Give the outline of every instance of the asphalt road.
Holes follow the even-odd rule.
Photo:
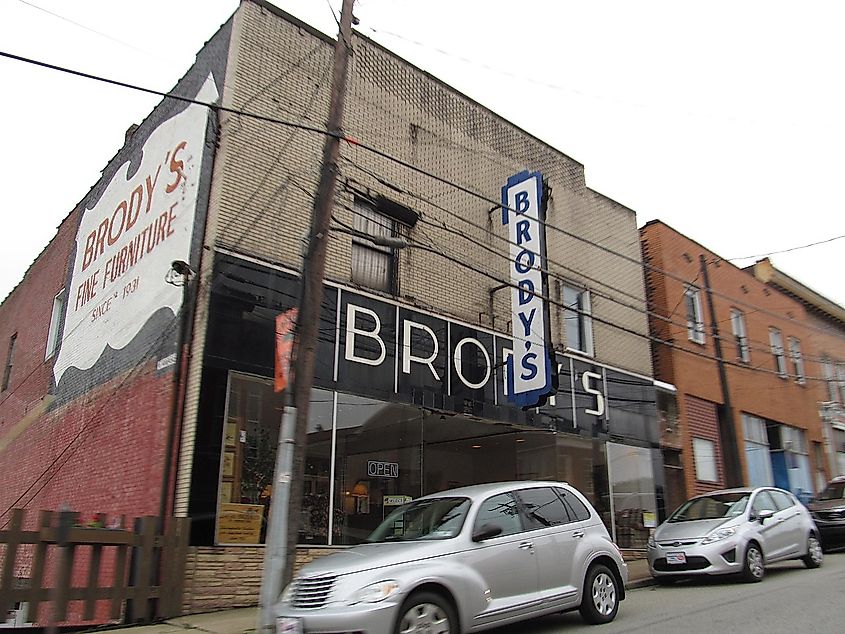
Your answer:
[[[823,566],[815,570],[807,570],[801,562],[782,562],[768,567],[763,582],[752,584],[726,579],[707,579],[693,580],[666,587],[655,586],[629,591],[614,622],[605,626],[589,626],[584,624],[577,612],[547,617],[491,631],[497,634],[544,634],[581,631],[596,634],[633,633],[690,633],[725,634],[733,632],[798,633],[831,633],[842,634],[845,630],[845,552],[827,553]]]

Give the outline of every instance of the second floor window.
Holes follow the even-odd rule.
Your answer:
[[[589,355],[593,355],[593,339],[591,315],[591,304],[589,291],[566,284],[562,284],[562,295],[564,306],[564,326],[566,341],[566,347]]]
[[[361,234],[352,238],[351,275],[352,281],[366,287],[391,293],[395,293],[396,271],[396,257],[394,249],[376,244],[362,236],[385,237],[394,237],[396,233],[396,221],[390,217],[381,213],[373,206],[361,200],[356,200],[354,206],[353,223],[354,229]]]
[[[8,389],[10,381],[12,369],[14,364],[14,357],[17,334],[17,332],[10,337],[9,342],[7,356],[7,360],[4,372],[2,384],[0,391],[4,391]]]
[[[50,358],[55,352],[59,343],[59,337],[61,326],[61,319],[64,308],[65,300],[65,292],[63,288],[54,298],[46,347],[45,359]]]
[[[750,363],[750,351],[748,343],[744,314],[740,311],[736,309],[731,309],[731,316],[732,331],[734,336],[737,358],[745,363]]]
[[[779,376],[783,378],[787,378],[787,372],[782,335],[778,329],[774,328],[770,328],[769,332],[770,346],[771,352],[773,356],[775,364],[775,368]]]
[[[822,365],[825,380],[827,384],[828,390],[829,401],[834,402],[841,403],[845,402],[845,364],[837,363],[831,359],[825,358]]]
[[[687,285],[684,292],[684,301],[685,305],[688,336],[689,340],[698,343],[703,344],[705,340],[705,336],[700,289],[691,285]]]
[[[794,337],[789,337],[789,348],[793,369],[793,375],[798,383],[803,384],[805,380],[804,364],[799,340]]]

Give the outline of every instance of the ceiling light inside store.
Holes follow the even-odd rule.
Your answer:
[[[475,444],[477,445],[472,445],[473,450],[474,449],[477,449],[482,447],[481,445]]]

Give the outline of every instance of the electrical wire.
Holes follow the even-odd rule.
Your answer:
[[[171,93],[167,93],[58,66],[5,52],[0,50],[0,56],[61,72],[134,90],[204,106],[221,112],[225,112],[255,119],[261,121],[294,128],[336,138],[346,142],[351,147],[363,150],[471,196],[495,207],[501,207],[501,202],[493,199],[481,193],[405,161],[373,146],[348,136],[341,132],[335,132],[309,125],[280,119],[260,114],[203,102]],[[686,283],[683,277],[670,271],[652,265],[584,237],[543,221],[537,223],[546,229],[568,237],[621,259],[640,268],[660,273],[672,279]],[[722,292],[717,289],[708,288],[714,295],[778,318],[782,317],[773,312]],[[827,334],[823,329],[806,324],[802,327]]]
[[[505,243],[510,247],[511,243],[509,239],[494,232],[452,210],[440,205],[422,196],[387,181],[375,173],[350,159],[342,157],[348,163],[395,191],[410,196],[443,212],[458,220],[463,222]],[[546,260],[547,266],[538,265],[534,268],[565,285],[570,282],[548,268],[548,263],[570,271],[576,275],[622,294],[632,297],[643,304],[647,304],[646,300],[629,294],[625,291],[572,269],[549,257],[543,258],[539,252],[526,249],[538,257],[538,261]],[[680,328],[679,333],[688,330],[690,324],[672,321],[672,317],[684,299],[684,294],[667,317],[651,310],[641,308],[591,288],[590,293],[631,310]],[[510,262],[510,253],[499,251],[484,243],[442,223],[427,220],[422,214],[419,221],[451,234],[456,235],[497,256]],[[758,340],[754,340],[746,337],[748,342],[758,344],[751,349],[768,350],[768,343]],[[567,309],[589,317],[592,314],[573,307]],[[731,337],[715,336],[711,332],[710,336],[726,341],[731,341]],[[824,358],[810,357],[803,357],[807,360],[822,361]],[[695,285],[701,274],[701,270],[690,284]],[[717,321],[717,325],[730,321],[730,317]],[[759,307],[746,313],[760,312]],[[369,198],[372,203],[377,205],[378,201]],[[436,240],[430,239],[431,244],[436,244]],[[363,193],[355,193],[360,197],[364,197]]]

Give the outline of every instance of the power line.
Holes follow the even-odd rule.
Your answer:
[[[455,212],[407,189],[389,182],[374,172],[362,166],[351,159],[345,158],[345,161],[389,188],[421,201],[461,221],[510,246],[510,240]],[[550,269],[550,264],[572,272],[576,275],[647,305],[647,300],[630,294],[623,290],[564,265],[546,255],[546,266],[538,265],[537,269],[562,283],[569,283],[566,279]],[[591,288],[590,293],[628,309],[677,327],[683,331],[688,329],[688,324],[672,321],[672,316],[684,299],[683,295],[667,317],[647,308],[643,309]],[[420,222],[464,239],[498,257],[510,261],[510,254],[499,251],[481,241],[443,223],[428,220],[421,214]],[[759,344],[754,349],[769,351],[768,343],[746,337],[747,341]],[[568,309],[585,315],[592,314],[573,307]],[[803,357],[807,360],[821,361],[822,359],[814,357]],[[539,252],[531,251],[540,260],[544,259]],[[701,274],[700,270],[692,282],[694,286]],[[720,336],[719,339],[730,342],[733,338]],[[720,324],[730,321],[729,317],[716,322]],[[760,311],[756,308],[746,314]],[[359,191],[356,196],[364,197]],[[430,239],[431,243],[435,244],[434,240]],[[376,205],[377,201],[371,199]]]
[[[828,243],[845,238],[845,234],[841,235],[802,245],[775,251],[760,254],[730,258],[725,259],[730,262],[738,260],[766,257],[773,255],[781,254],[795,251],[819,245]]]
[[[678,345],[671,341],[637,331],[585,312],[567,306],[562,302],[540,292],[523,289],[524,291],[537,297],[550,304],[566,310],[573,310],[590,316],[593,321],[619,330],[643,339],[650,341],[697,356],[713,361],[718,359],[713,356]],[[451,262],[474,272],[507,287],[518,288],[515,284],[497,276],[477,266],[469,264],[457,257],[437,248],[410,240],[410,246],[438,255]],[[763,368],[750,368],[744,364],[722,359],[725,364],[749,370],[777,374],[776,370],[767,370]],[[334,217],[335,222],[347,229],[355,229]],[[805,380],[813,380],[826,381],[825,378],[807,376]]]
[[[439,182],[492,205],[502,207],[499,202],[469,188],[432,173],[389,154],[381,150],[340,133],[334,133],[315,127],[259,114],[202,102],[170,93],[165,93],[65,68],[0,51],[1,56],[98,81],[175,99],[203,106],[219,111],[226,112],[263,121],[334,137],[347,141],[352,147],[356,147]],[[589,239],[567,231],[554,225],[540,221],[539,224],[547,229],[562,234],[622,259],[639,267],[658,272],[676,280],[686,283],[684,278],[673,273],[646,263],[630,256],[616,251]],[[725,294],[715,289],[710,289],[716,295],[742,305],[753,308],[757,312],[763,312],[782,320],[781,315]],[[801,325],[805,328],[815,329],[809,325]],[[823,333],[823,329],[814,328]]]
[[[18,0],[19,2],[32,8],[36,9],[63,21],[102,37],[146,55],[160,59],[164,61],[164,58],[154,54],[151,52],[143,49],[105,33],[44,8],[26,0]]]
[[[501,208],[501,202],[419,167],[368,144],[339,132],[332,132],[318,127],[280,119],[260,114],[203,102],[193,99],[151,89],[74,70],[0,51],[0,56],[61,72],[130,89],[199,105],[221,112],[225,112],[255,119],[261,121],[295,128],[323,135],[332,136],[345,141],[352,147],[361,149],[462,192],[493,206]],[[657,272],[684,283],[688,282],[683,277],[607,247],[592,240],[543,221],[537,223],[546,229],[564,235],[614,256],[638,267]],[[783,317],[769,310],[711,288],[712,294],[779,319]],[[805,323],[804,328],[827,334],[823,329]]]

